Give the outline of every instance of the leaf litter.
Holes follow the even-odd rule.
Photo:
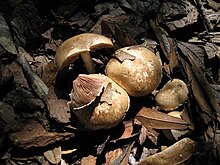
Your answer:
[[[37,162],[37,164],[163,164],[205,163],[214,164],[219,158],[219,148],[220,144],[219,137],[219,84],[220,80],[219,61],[219,14],[217,10],[219,2],[212,0],[191,2],[186,0],[176,2],[172,1],[132,0],[109,1],[107,2],[82,0],[90,5],[85,6],[79,1],[54,4],[48,12],[42,10],[43,18],[36,16],[36,11],[49,2],[39,2],[35,9],[34,3],[23,3],[25,9],[30,4],[37,19],[23,32],[35,35],[25,38],[20,34],[23,22],[18,23],[14,20],[28,21],[30,15],[22,17],[22,3],[18,3],[13,10],[20,12],[20,14],[13,14],[14,19],[11,23],[5,15],[1,15],[1,22],[0,31],[5,31],[0,38],[1,46],[5,49],[0,54],[1,59],[0,66],[0,117],[0,132],[1,163],[27,164]],[[125,46],[143,44],[160,56],[163,67],[163,75],[161,83],[150,95],[131,100],[133,105],[121,123],[114,128],[107,130],[91,131],[84,128],[79,124],[76,118],[69,110],[67,104],[72,83],[79,73],[83,73],[82,62],[80,58],[63,71],[59,71],[54,62],[54,56],[59,45],[68,38],[84,32],[103,34],[111,38],[115,46],[113,51],[102,50],[98,51],[100,56],[91,53],[94,62],[99,73],[104,73],[105,64],[110,58],[115,50]],[[158,108],[154,101],[155,94],[168,80],[175,78],[179,78],[186,82],[190,92],[186,103],[176,110],[182,112],[181,118],[169,116],[166,111]],[[173,142],[165,136],[163,130],[190,130],[190,133]],[[44,28],[39,34],[39,29],[34,28],[29,33],[25,31],[40,20]],[[10,27],[13,23],[12,30],[16,25],[20,27],[20,31],[12,34]],[[101,101],[106,101],[110,104],[108,95],[104,95]],[[36,43],[31,39],[41,36],[41,40]],[[102,58],[107,51],[108,55]],[[70,5],[74,7],[70,11]]]

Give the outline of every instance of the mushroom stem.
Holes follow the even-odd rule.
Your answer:
[[[95,68],[91,57],[89,52],[83,52],[85,53],[81,53],[82,61],[83,59],[85,67],[87,71],[87,72],[91,74],[94,73],[95,73]]]

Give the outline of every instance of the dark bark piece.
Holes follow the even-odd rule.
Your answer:
[[[23,48],[19,47],[19,56],[18,56],[20,64],[22,65],[23,72],[26,79],[29,85],[38,96],[38,97],[44,101],[48,100],[47,99],[48,92],[48,88],[45,83],[41,80],[33,70],[28,62],[27,63],[26,57],[28,54]]]
[[[23,2],[18,5],[12,10],[10,20],[9,19],[12,30],[15,43],[17,46],[21,46],[28,49],[36,47],[38,45],[41,38],[42,22],[37,9],[34,3],[30,0],[24,0]]]
[[[2,129],[1,126],[2,124],[3,126],[3,130],[4,132],[8,132],[13,126],[15,123],[16,125],[15,114],[13,108],[13,107],[6,103],[2,101],[0,101],[0,130]]]
[[[7,93],[12,89],[13,80],[13,76],[9,69],[10,68],[4,67],[5,66],[1,64],[1,61],[0,63],[0,92],[1,90],[0,95],[0,99],[4,98]]]
[[[13,62],[9,64],[4,66],[6,70],[7,68],[11,73],[13,77],[14,81],[14,83],[27,89],[29,88],[29,86],[26,79],[25,78],[23,73],[22,68],[18,63],[19,62],[13,61]]]
[[[32,147],[44,147],[50,144],[54,143],[58,141],[63,141],[75,136],[74,133],[69,133],[67,132],[65,133],[49,132],[44,129],[41,124],[33,120],[30,120],[26,122],[26,124],[22,130],[12,133],[9,136],[13,143],[19,147],[26,149]]]
[[[12,107],[18,112],[21,112],[34,113],[34,112],[42,110],[44,108],[44,104],[40,99],[36,98],[35,97],[31,92],[24,88],[19,87],[14,90],[13,90],[9,93],[7,95],[3,100],[7,102],[11,103]]]
[[[47,105],[50,115],[50,117],[55,119],[57,122],[62,123],[69,123],[70,121],[71,114],[70,113],[69,107],[67,106],[67,102],[69,101],[62,99],[58,99],[55,92],[53,87],[50,87],[49,90],[48,97],[48,101]]]
[[[186,27],[195,23],[197,23],[199,14],[195,6],[189,1],[184,0],[182,1],[164,1],[161,6],[158,12],[158,18],[159,22],[164,24],[168,27],[170,31],[174,31],[179,29],[186,28]]]
[[[0,43],[4,49],[13,54],[17,54],[17,49],[16,51],[15,45],[12,38],[9,28],[6,21],[2,15],[0,13]]]

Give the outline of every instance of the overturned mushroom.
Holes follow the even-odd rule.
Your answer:
[[[55,56],[55,60],[59,68],[62,69],[66,66],[67,66],[78,58],[79,55],[81,55],[83,61],[88,72],[89,73],[95,73],[95,70],[93,62],[89,52],[104,48],[112,48],[113,46],[111,39],[99,34],[89,33],[85,33],[83,34],[77,35],[67,40],[60,45],[57,51]]]
[[[92,130],[107,129],[114,127],[122,121],[128,109],[130,104],[130,100],[125,90],[123,89],[109,78],[107,76],[100,74],[89,74],[91,75],[80,74],[73,82],[73,87],[72,91],[70,95],[71,100],[68,104],[73,113],[77,116],[79,122],[87,128]]]
[[[168,111],[176,109],[183,104],[187,100],[188,96],[188,90],[187,86],[182,80],[178,79],[175,79],[168,81],[160,91],[156,94],[155,98],[156,104],[160,107],[158,108],[166,110]]]
[[[136,46],[131,46],[122,48],[116,51],[114,56],[110,60],[107,64],[106,67],[105,71],[107,76],[117,83],[128,92],[129,95],[138,97],[139,96],[143,96],[148,94],[154,90],[160,83],[162,75],[161,66],[160,60],[159,59],[153,52],[142,46],[134,45]]]

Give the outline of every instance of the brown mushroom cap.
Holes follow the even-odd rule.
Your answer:
[[[100,34],[88,33],[83,33],[85,34],[80,34],[68,39],[60,45],[56,53],[55,58],[56,63],[60,69],[62,69],[66,66],[67,66],[78,58],[78,56],[84,54],[88,54],[90,50],[91,51],[94,51],[98,49],[107,48],[112,48],[113,46],[112,40]]]
[[[151,51],[145,47],[136,45],[135,46],[131,46],[122,48],[116,51],[114,56],[110,60],[107,64],[106,67],[105,71],[107,76],[117,83],[123,88],[126,90],[129,95],[137,97],[146,95],[153,91],[160,83],[162,75],[161,67],[162,68],[159,58]]]
[[[109,78],[107,76],[100,74],[92,74],[88,75],[80,74],[73,82],[73,89],[70,95],[71,100],[68,104],[73,113],[77,116],[79,122],[87,128],[93,130],[104,129],[108,129],[113,127],[120,123],[123,119],[130,105],[130,101],[129,97],[124,89],[123,89]]]
[[[186,83],[179,79],[174,79],[169,81],[168,81],[160,91],[156,94],[155,98],[156,104],[160,107],[158,108],[166,110],[168,111],[176,109],[180,106],[187,100],[188,96],[188,89]]]

